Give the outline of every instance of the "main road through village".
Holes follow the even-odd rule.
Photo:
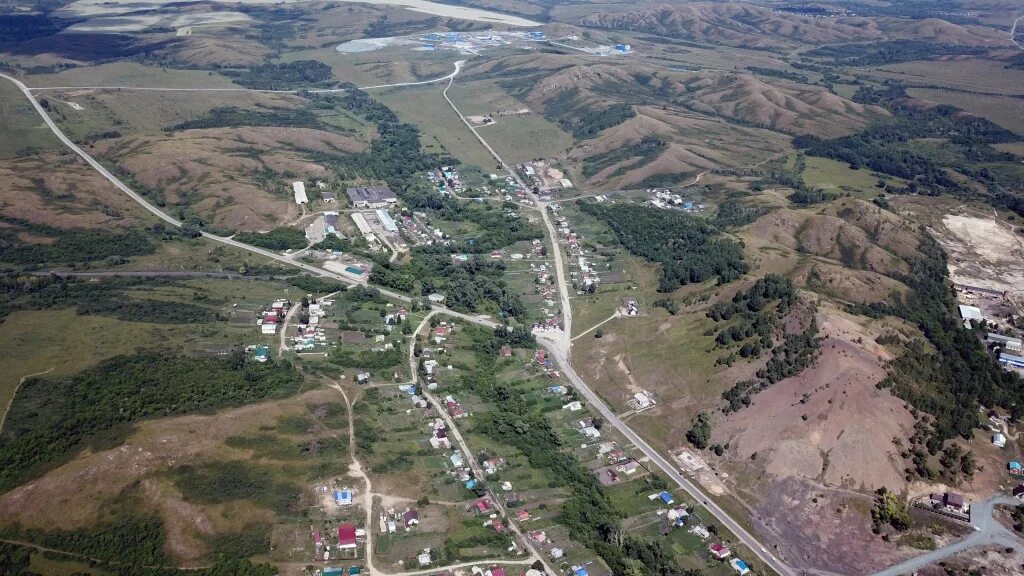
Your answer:
[[[615,427],[667,476],[703,506],[762,561],[782,576],[796,576],[798,572],[777,557],[690,480],[681,474],[672,463],[653,448],[609,407],[576,372],[570,363],[572,315],[565,264],[557,234],[546,203],[538,202],[536,208],[541,214],[552,249],[563,321],[561,332],[539,334],[538,342],[550,352],[558,365],[572,384],[609,424]],[[15,77],[0,73],[1,77],[15,84],[32,105],[48,127],[60,141],[127,196],[161,220],[176,227],[181,227],[182,223],[145,199],[129,187],[67,137],[33,96],[33,90]],[[343,275],[226,237],[203,232],[203,236],[209,240],[247,251],[318,276],[332,279],[347,285],[363,284]],[[449,75],[427,81],[363,87],[364,90],[427,84],[448,80],[442,96],[485,148],[523,189],[529,189],[519,176],[486,141],[457,108],[447,94],[466,61],[458,61]],[[985,543],[989,539],[978,536],[968,538],[955,545],[920,557],[881,572],[878,576],[897,576],[966,549]],[[434,313],[444,314],[487,327],[494,328],[501,325],[488,316],[465,314],[443,307],[434,307]],[[116,89],[202,91],[195,88],[136,88],[125,86],[97,86],[93,89]],[[410,296],[375,286],[384,295],[399,301],[410,302]],[[534,557],[541,558],[540,554],[524,539]],[[243,88],[216,88],[209,91],[248,90]],[[1012,535],[1000,532],[997,540],[1002,541]],[[345,89],[332,89],[321,92],[341,92]]]

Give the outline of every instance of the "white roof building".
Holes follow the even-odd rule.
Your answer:
[[[292,183],[294,194],[296,204],[301,205],[308,203],[308,199],[306,194],[304,182],[298,181]]]
[[[961,317],[964,321],[964,327],[970,328],[972,320],[979,321],[983,320],[983,316],[980,308],[974,306],[964,305],[960,305],[958,306]]]

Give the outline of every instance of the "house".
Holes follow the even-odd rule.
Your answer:
[[[265,319],[261,325],[261,333],[271,335],[276,334],[277,324],[276,319],[272,321],[269,318]]]
[[[602,435],[599,430],[593,426],[587,426],[580,429],[583,434],[589,438],[594,439],[598,438]]]
[[[505,345],[500,348],[499,353],[499,357],[512,357],[512,349],[509,345]]]
[[[517,519],[520,521],[525,521],[530,519],[530,512],[524,509],[517,512]]]
[[[737,558],[730,561],[730,565],[738,572],[740,576],[744,576],[751,571],[750,570],[749,566],[743,561]]]
[[[451,444],[446,431],[443,427],[439,429],[436,429],[430,439],[431,446],[435,449],[445,449],[450,448]]]
[[[484,576],[505,576],[504,568],[496,566],[493,566],[484,572]]]
[[[527,534],[528,538],[532,541],[536,543],[542,544],[547,542],[547,537],[546,533],[542,530],[538,530],[536,531],[532,531]]]
[[[698,524],[693,526],[689,530],[689,532],[697,536],[702,540],[707,540],[710,536],[710,532],[703,526]]]
[[[352,492],[348,489],[342,490],[334,490],[334,498],[337,505],[342,506],[351,505],[353,501]]]
[[[582,410],[582,403],[579,401],[574,401],[566,404],[561,408],[564,410],[568,410],[572,412],[576,412]]]
[[[616,467],[616,470],[624,474],[630,475],[636,472],[640,467],[639,463],[635,459],[631,459],[627,461],[620,464]]]
[[[572,566],[573,576],[589,576],[589,574],[585,567],[581,565]]]
[[[397,196],[386,186],[374,186],[372,187],[358,187],[348,188],[346,191],[352,206],[359,209],[374,208],[383,208],[397,203]]]
[[[1012,491],[1012,495],[1019,500],[1024,501],[1024,484],[1017,485]]]
[[[971,506],[965,501],[964,496],[956,493],[946,492],[948,493],[932,493],[929,498],[932,505],[937,508],[943,508],[947,511],[959,514],[968,514]]]
[[[731,551],[728,547],[721,543],[715,543],[709,546],[709,551],[711,555],[715,558],[719,560],[723,560],[731,555]]]
[[[431,562],[431,555],[429,549],[424,549],[417,557],[420,566],[428,566]]]
[[[667,505],[673,504],[674,500],[671,495],[668,491],[661,491],[658,496],[660,497],[663,502]]]
[[[489,500],[486,498],[482,498],[475,503],[472,507],[480,514],[489,514],[491,507]]]
[[[419,515],[417,510],[409,510],[403,513],[403,519],[405,524],[407,528],[409,527],[418,526],[419,522]]]
[[[356,547],[356,524],[347,523],[339,526],[338,529],[338,547],[344,549],[352,549]]]
[[[502,458],[492,458],[487,460],[482,464],[484,471],[488,474],[494,474],[505,465],[505,460]]]
[[[308,203],[308,198],[306,194],[304,182],[297,181],[292,183],[293,190],[295,203],[298,205],[303,205]]]
[[[503,523],[498,519],[496,519],[491,522],[491,526],[494,531],[499,534],[503,534],[505,531],[505,527]]]
[[[456,468],[460,468],[464,466],[464,460],[460,452],[456,451],[450,457],[451,462]]]
[[[564,551],[560,548],[555,547],[550,550],[550,555],[552,559],[558,559],[564,556]]]
[[[1008,463],[1007,467],[1010,474],[1017,475],[1024,475],[1024,467],[1018,460],[1013,460]]]
[[[322,200],[326,203],[336,203],[336,198],[334,194],[330,192],[326,191],[321,191],[320,194]]]
[[[265,345],[261,345],[256,348],[254,355],[254,359],[258,362],[266,362],[269,358],[269,347]]]
[[[1006,443],[1006,437],[1001,433],[995,433],[992,437],[992,444],[999,448],[1005,447]]]
[[[427,297],[430,304],[437,305],[443,305],[445,301],[445,295],[438,293],[432,293]]]

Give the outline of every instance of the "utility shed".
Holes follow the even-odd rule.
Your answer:
[[[296,204],[301,205],[308,203],[308,199],[306,193],[304,182],[298,181],[292,183],[294,197]]]

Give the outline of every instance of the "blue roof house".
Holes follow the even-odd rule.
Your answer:
[[[672,504],[674,501],[670,493],[666,491],[662,491],[659,495],[665,504]]]

